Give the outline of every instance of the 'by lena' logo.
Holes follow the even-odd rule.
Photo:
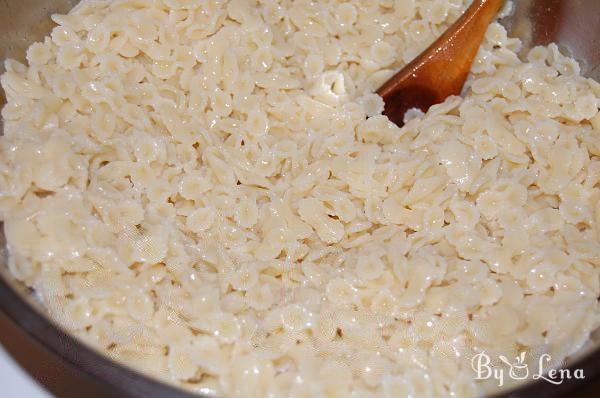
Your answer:
[[[526,353],[522,352],[516,357],[514,361],[509,361],[505,356],[501,355],[497,358],[507,366],[505,367],[492,366],[491,359],[485,352],[480,352],[472,357],[471,362],[472,369],[476,374],[475,380],[486,380],[493,379],[497,381],[499,387],[502,387],[507,377],[513,380],[525,380],[529,378],[536,380],[541,379],[556,385],[562,384],[564,380],[573,379],[584,379],[583,369],[577,369],[572,372],[570,369],[556,369],[552,368],[546,371],[545,368],[551,360],[551,356],[547,354],[540,355],[537,365],[537,369],[532,369],[531,374],[529,366],[525,361]],[[508,369],[508,374],[505,373]]]

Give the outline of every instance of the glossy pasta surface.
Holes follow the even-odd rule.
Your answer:
[[[29,47],[26,66],[10,59],[0,80],[9,102],[2,110],[5,130],[0,140],[0,217],[4,222],[10,253],[9,266],[13,276],[35,290],[53,318],[79,338],[112,357],[150,375],[199,393],[229,397],[469,397],[496,389],[496,380],[475,381],[470,358],[483,350],[492,358],[516,358],[522,351],[533,364],[542,352],[559,361],[581,349],[600,323],[598,303],[600,254],[600,84],[580,76],[579,66],[553,46],[534,48],[524,61],[516,56],[521,44],[496,23],[490,26],[462,97],[451,97],[425,114],[410,111],[401,129],[381,115],[383,102],[373,91],[429,44],[464,10],[468,0],[315,0],[84,0],[67,15],[52,16],[57,25],[46,39]]]

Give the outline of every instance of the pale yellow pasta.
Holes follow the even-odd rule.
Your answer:
[[[329,301],[336,304],[347,304],[351,303],[355,301],[357,296],[357,289],[344,279],[333,279],[327,284],[326,291],[326,295]]]
[[[51,317],[72,333],[120,362],[194,392],[230,397],[322,397],[480,396],[495,386],[475,380],[468,360],[479,351],[509,357],[546,350],[558,362],[579,350],[600,323],[598,314],[600,233],[600,123],[598,83],[580,76],[580,66],[553,45],[533,48],[522,62],[517,55],[521,45],[497,22],[490,24],[461,98],[455,95],[425,112],[410,110],[400,128],[383,115],[384,102],[374,91],[444,31],[464,10],[469,1],[426,0],[334,1],[84,0],[68,14],[52,16],[57,25],[43,42],[30,45],[26,65],[8,59],[0,81],[8,99],[2,113],[5,134],[0,140],[0,215],[9,249],[8,268],[14,277],[35,290]]]
[[[53,55],[50,43],[47,42],[43,43],[35,43],[30,46],[27,51],[27,59],[30,65],[43,65],[49,62]]]
[[[186,219],[186,225],[190,231],[197,233],[201,233],[205,231],[211,227],[214,222],[215,218],[215,213],[213,209],[209,208],[198,208],[188,215]]]
[[[151,319],[154,313],[154,307],[155,305],[151,298],[144,294],[140,294],[136,295],[132,295],[127,298],[127,305],[128,311],[131,317],[139,321],[147,321]]]
[[[371,255],[369,256],[362,256],[358,258],[356,266],[356,272],[358,277],[362,280],[369,281],[380,277],[384,269],[384,265],[382,261],[376,256]]]
[[[249,306],[254,308],[259,311],[268,309],[273,305],[274,301],[274,296],[272,291],[268,284],[263,285],[251,290],[246,293],[245,298]]]
[[[168,355],[168,368],[170,372],[172,377],[179,380],[187,380],[192,378],[196,374],[198,367],[194,363],[187,352],[185,352],[182,350],[172,349]]]
[[[337,7],[335,16],[337,21],[338,26],[338,30],[340,33],[344,33],[350,30],[357,19],[357,12],[356,8],[353,4],[349,3],[343,3]]]
[[[224,352],[221,349],[218,343],[214,338],[207,336],[202,336],[193,340],[191,347],[189,347],[190,360],[199,366],[206,369],[209,372],[213,374],[221,374],[227,372],[227,359]]]

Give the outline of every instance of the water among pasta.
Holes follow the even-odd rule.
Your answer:
[[[521,44],[496,23],[490,26],[462,97],[451,97],[425,114],[412,111],[401,129],[381,115],[383,103],[372,91],[432,42],[464,10],[467,0],[287,1],[269,0],[84,0],[68,14],[52,16],[57,25],[48,37],[28,48],[26,65],[8,59],[1,81],[9,103],[1,110],[5,128],[0,143],[0,216],[5,225],[11,274],[36,292],[52,317],[74,335],[113,358],[147,374],[198,393],[230,397],[325,397],[478,396],[495,387],[475,379],[468,359],[483,350],[491,356],[547,353],[558,361],[581,349],[599,323],[600,203],[600,84],[580,76],[579,66],[553,46],[534,48],[524,60],[516,56]]]

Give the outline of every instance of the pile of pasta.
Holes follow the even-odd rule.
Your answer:
[[[462,97],[451,97],[425,113],[410,111],[401,129],[382,115],[383,103],[372,91],[434,40],[464,10],[467,0],[231,0],[84,0],[68,14],[52,16],[57,25],[44,41],[30,45],[26,65],[9,59],[1,81],[9,103],[2,109],[4,136],[0,138],[0,208],[9,250],[8,265],[13,276],[33,289],[55,321],[99,351],[152,376],[201,394],[234,397],[324,397],[477,396],[495,387],[475,379],[469,358],[483,351],[494,359],[527,353],[527,361],[547,352],[557,362],[583,348],[599,324],[600,206],[600,84],[581,76],[577,62],[562,55],[555,45],[533,49],[524,61],[517,57],[521,44],[496,23],[490,25]]]

